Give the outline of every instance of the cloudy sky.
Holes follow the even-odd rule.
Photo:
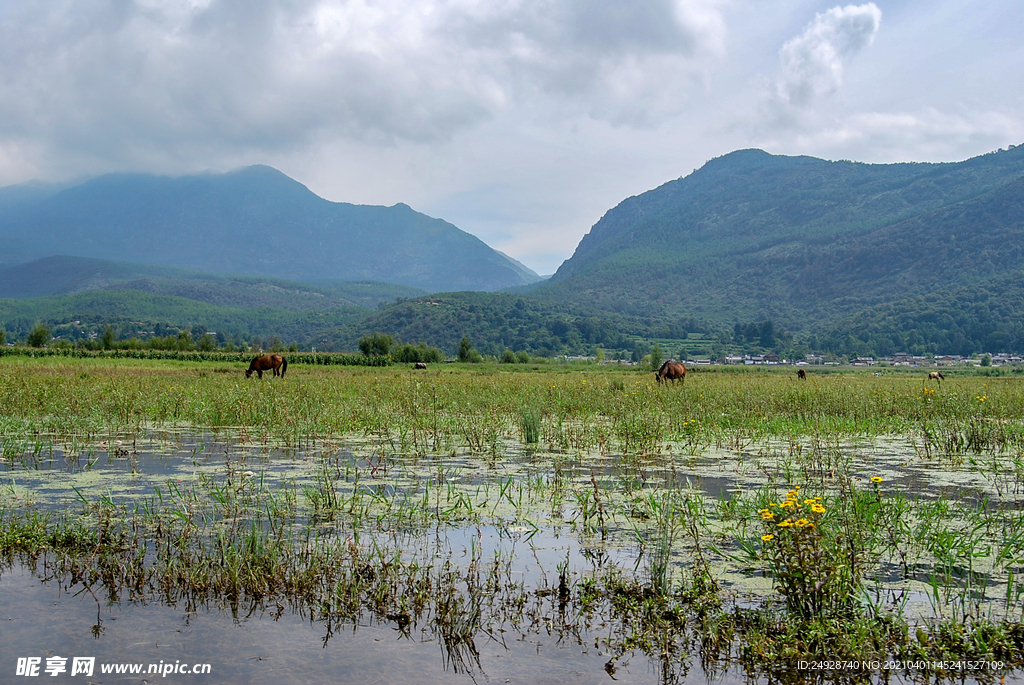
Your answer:
[[[117,170],[176,174],[270,163],[329,200],[390,205],[400,201],[456,224],[541,273],[552,273],[601,215],[621,200],[691,172],[707,160],[740,148],[759,147],[773,153],[876,162],[958,160],[1024,141],[1024,5],[1020,1],[886,0],[848,5],[798,0],[267,0],[6,0],[0,3],[0,186],[36,179],[65,181]]]

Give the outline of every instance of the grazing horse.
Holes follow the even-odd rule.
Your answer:
[[[798,379],[802,380],[806,380],[807,378],[807,374],[805,370],[806,369],[800,368],[797,373]]]
[[[286,359],[279,355],[265,355],[254,358],[245,373],[246,378],[250,377],[255,370],[259,378],[263,378],[263,371],[268,370],[272,370],[274,376],[279,376],[284,377],[288,364]]]
[[[685,382],[686,368],[683,363],[671,359],[664,362],[656,373],[656,379],[658,383],[670,380],[675,381],[677,378]]]
[[[943,374],[939,371],[934,371],[929,373],[925,381],[930,380],[935,380],[940,383],[944,378]]]
[[[423,362],[415,362],[413,366],[413,369],[418,370],[423,370],[427,369],[427,364]]]

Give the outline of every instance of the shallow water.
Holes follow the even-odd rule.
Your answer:
[[[54,583],[43,583],[22,566],[6,572],[0,580],[0,627],[3,637],[3,655],[0,667],[0,682],[18,682],[14,675],[17,657],[52,656],[96,658],[92,683],[141,683],[150,664],[210,664],[210,675],[170,674],[165,677],[149,676],[149,682],[284,683],[551,683],[598,683],[613,682],[603,668],[609,657],[589,644],[560,644],[554,637],[506,634],[504,645],[492,640],[479,640],[480,666],[471,673],[459,673],[445,667],[442,649],[428,633],[404,635],[394,628],[376,625],[339,626],[325,644],[326,625],[285,611],[279,617],[273,607],[234,616],[229,608],[213,608],[190,615],[158,603],[142,604],[126,602],[100,609],[101,633],[94,637],[98,603],[78,586],[64,588]],[[626,683],[658,682],[644,657],[620,661],[614,680]],[[100,674],[102,664],[142,664],[143,675]],[[735,672],[709,681],[726,685],[743,682]],[[699,667],[681,683],[708,683]]]
[[[885,490],[925,501],[950,499],[970,507],[985,499],[1007,508],[1020,508],[1024,501],[1019,475],[1005,457],[924,458],[906,438],[854,440],[827,447],[766,441],[737,450],[711,447],[697,455],[666,451],[656,456],[538,452],[510,442],[500,459],[466,453],[422,456],[391,454],[369,439],[353,439],[292,450],[249,442],[242,433],[160,429],[86,445],[48,444],[19,452],[8,445],[0,465],[0,507],[77,510],[100,497],[115,503],[137,502],[202,480],[256,484],[267,489],[312,486],[326,464],[338,474],[338,492],[369,491],[388,501],[421,496],[425,480],[435,479],[434,492],[453,487],[487,512],[482,520],[403,531],[379,529],[365,533],[421,557],[467,564],[473,558],[504,558],[509,578],[527,588],[550,587],[561,563],[575,582],[600,568],[614,567],[642,577],[645,559],[634,520],[611,520],[603,536],[582,520],[572,496],[587,493],[594,483],[637,496],[670,488],[693,488],[711,504],[754,494],[796,463],[816,478],[839,462],[866,487],[872,475],[882,477]],[[98,663],[210,663],[210,676],[172,674],[166,677],[199,682],[417,682],[594,683],[612,681],[604,666],[611,656],[595,645],[601,631],[560,642],[556,631],[496,629],[504,641],[478,635],[479,665],[458,674],[432,632],[422,628],[404,635],[395,625],[370,623],[335,627],[329,640],[326,624],[275,606],[233,611],[228,607],[208,607],[190,614],[180,607],[123,601],[108,606],[79,586],[63,587],[17,563],[0,576],[0,625],[5,663],[0,665],[0,682],[7,682],[18,656],[95,656]],[[734,605],[755,606],[772,596],[772,581],[750,564],[723,557],[712,562],[716,574]],[[922,580],[905,580],[897,563],[883,562],[871,584],[879,601],[906,600],[905,616],[928,619],[935,611]],[[636,652],[618,660],[614,679],[623,682],[663,682],[657,663]],[[734,683],[746,680],[737,667],[724,674],[707,674],[694,662],[677,683]],[[671,554],[676,569],[691,563],[690,549],[681,541]],[[140,676],[107,674],[89,682],[140,682]],[[547,502],[554,481],[562,482],[559,500]],[[362,482],[348,478],[349,471],[362,473]],[[739,548],[726,542],[724,551],[735,554]]]

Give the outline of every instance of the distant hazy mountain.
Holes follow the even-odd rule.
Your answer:
[[[175,178],[130,174],[107,175],[70,187],[23,185],[0,189],[0,237],[6,247],[0,259],[10,265],[56,254],[182,267],[219,274],[246,274],[293,280],[382,281],[407,285],[429,291],[480,290],[491,291],[537,281],[538,275],[449,223],[423,215],[403,204],[387,207],[328,202],[271,167],[255,166],[224,174],[205,174]]]
[[[952,317],[939,329],[960,326],[977,342],[987,335],[966,303],[972,288],[1010,288],[1021,283],[1024,271],[1024,145],[957,163],[879,165],[771,155],[759,150],[741,150],[711,161],[692,174],[621,202],[600,220],[549,282],[533,290],[532,297],[636,315],[673,317],[695,316],[729,326],[734,322],[773,319],[795,330],[813,330],[819,322],[848,322],[887,302],[897,307],[872,311],[925,311],[915,298],[944,299],[941,309]],[[894,346],[907,345],[907,339],[895,337]],[[1024,302],[1011,308],[1024,315]],[[880,313],[874,324],[888,325]],[[864,331],[862,318],[852,333]]]

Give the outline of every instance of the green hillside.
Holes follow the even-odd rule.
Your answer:
[[[857,333],[854,321],[888,304],[901,307],[919,297],[940,297],[949,309],[967,317],[975,288],[1015,288],[1024,265],[1024,145],[958,163],[872,165],[846,161],[832,162],[806,157],[773,156],[758,150],[739,151],[711,161],[691,175],[620,203],[600,220],[553,277],[530,295],[545,301],[584,305],[606,311],[653,317],[697,317],[725,327],[737,322],[771,319],[795,331],[844,329]],[[1024,315],[1024,302],[1011,303],[1009,316]]]
[[[22,340],[36,323],[46,325],[57,339],[74,341],[96,333],[105,325],[114,326],[119,338],[165,336],[188,330],[197,338],[205,332],[215,332],[220,342],[238,343],[277,336],[286,341],[316,346],[317,333],[366,316],[367,310],[357,307],[341,307],[327,310],[313,309],[299,311],[268,307],[248,308],[207,304],[196,300],[129,290],[100,290],[72,295],[19,299],[0,299],[0,328],[4,328],[9,340]]]
[[[354,349],[358,338],[367,333],[377,331],[390,334],[403,341],[422,341],[454,355],[462,336],[468,336],[481,353],[499,356],[507,349],[545,356],[553,354],[593,352],[598,345],[613,353],[632,354],[640,339],[684,339],[691,333],[704,334],[705,330],[698,321],[691,319],[669,321],[607,313],[578,305],[539,300],[515,294],[458,292],[439,294],[383,305],[377,311],[347,323],[322,336],[331,343],[331,349]]]
[[[215,332],[220,344],[268,340],[274,337],[309,348],[323,345],[321,332],[367,317],[380,303],[424,294],[421,290],[406,286],[373,282],[329,282],[316,285],[250,277],[221,276],[168,267],[72,257],[53,257],[0,269],[0,327],[9,341],[23,340],[36,324],[46,325],[58,339],[74,342],[100,334],[105,326],[113,326],[119,338],[139,337],[143,340],[190,331],[196,339],[207,332]]]
[[[169,267],[75,257],[54,256],[10,267],[0,267],[0,298],[26,298],[79,293],[97,290],[131,290],[195,300],[211,304],[241,308],[272,307],[292,310],[327,309],[358,306],[370,309],[382,302],[426,294],[422,290],[408,286],[376,282],[324,282],[317,285],[243,276],[224,276]]]
[[[931,353],[970,355],[979,352],[1024,352],[1024,272],[1018,271],[996,276],[983,282],[966,285],[954,285],[928,293],[899,298],[872,306],[819,326],[805,339],[809,348],[848,355],[887,354],[900,351],[918,354]]]

